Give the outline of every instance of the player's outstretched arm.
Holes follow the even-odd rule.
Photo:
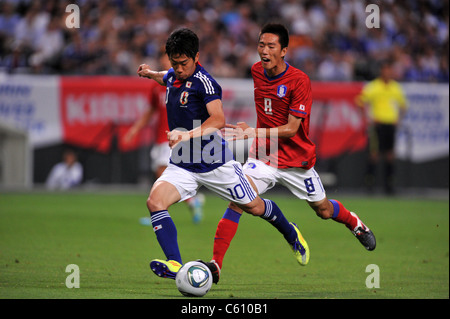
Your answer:
[[[251,127],[245,122],[239,122],[235,125],[226,123],[223,133],[223,135],[226,140],[231,140],[229,141],[253,138],[256,136],[256,129]]]
[[[166,71],[157,71],[151,70],[150,66],[146,64],[141,64],[138,69],[137,73],[140,77],[144,77],[155,80],[157,82],[161,85],[166,85],[163,80],[164,75],[168,72]]]
[[[253,138],[257,137],[260,138],[268,138],[272,137],[281,138],[290,138],[294,136],[297,132],[300,126],[302,119],[289,114],[288,123],[284,125],[272,128],[254,128],[250,127],[247,123],[243,122],[239,122],[235,125],[230,124],[226,124],[226,127],[224,131],[224,135],[225,139],[230,140],[235,140]]]
[[[221,129],[225,126],[225,118],[222,103],[220,99],[217,99],[210,102],[206,105],[208,112],[210,116],[202,125],[193,129],[189,131],[183,131],[175,129],[169,132],[168,130],[166,133],[169,141],[169,145],[172,149],[176,144],[183,141],[186,141],[192,138],[196,138],[207,135],[211,134]]]

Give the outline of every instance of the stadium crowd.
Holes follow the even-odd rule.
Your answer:
[[[376,75],[378,62],[388,58],[394,62],[396,79],[402,81],[449,82],[448,50],[449,2],[445,0],[368,0],[246,0],[90,0],[62,1],[2,0],[0,4],[0,72],[13,73],[84,75],[134,75],[138,65],[144,62],[156,66],[158,52],[172,30],[179,26],[187,26],[199,34],[201,45],[201,63],[216,77],[249,77],[250,66],[257,61],[256,43],[260,27],[268,21],[278,21],[284,23],[292,33],[287,61],[305,71],[313,80],[334,81],[370,80]],[[365,10],[368,4],[377,4],[380,9],[380,28],[368,28],[365,21],[370,13]],[[66,12],[66,6],[75,2],[80,10],[80,28],[67,28],[66,19],[71,12]]]

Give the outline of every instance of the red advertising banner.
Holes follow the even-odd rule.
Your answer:
[[[310,137],[316,145],[317,156],[320,158],[329,158],[338,156],[348,152],[353,152],[363,150],[367,144],[367,124],[361,108],[358,108],[355,103],[355,98],[361,91],[363,83],[336,83],[312,82],[313,102],[310,127]]]
[[[128,151],[151,143],[154,137],[154,128],[151,124],[129,144],[125,143],[123,137],[128,128],[148,109],[150,93],[156,82],[146,79],[141,79],[136,76],[78,76],[74,77],[52,76],[6,75],[0,85],[0,120],[29,133],[31,146],[37,148],[62,143],[108,152],[112,146],[117,146],[120,151]],[[361,82],[334,83],[326,82],[312,82],[313,102],[310,126],[310,136],[316,144],[319,159],[340,156],[345,153],[363,150],[367,143],[367,124],[362,112],[355,104],[354,100],[365,84]],[[424,162],[448,156],[449,108],[448,84],[402,83],[410,107],[398,129],[396,148],[399,158],[411,160],[415,162]],[[228,79],[217,79],[223,90],[223,104],[227,122],[233,124],[243,120],[251,125],[256,125],[256,116],[253,99],[253,84],[251,79]]]
[[[148,109],[149,93],[153,81],[137,78],[121,77],[93,76],[95,77],[61,77],[60,97],[61,115],[63,130],[63,141],[80,147],[91,148],[101,152],[108,152],[112,146],[112,142],[116,140],[121,151],[127,151],[137,148],[141,142],[137,139],[128,144],[123,142],[123,136],[136,119]]]

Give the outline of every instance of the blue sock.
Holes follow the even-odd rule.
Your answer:
[[[278,231],[282,233],[284,237],[289,243],[293,243],[297,238],[297,234],[294,228],[289,223],[275,202],[271,201],[272,200],[263,199],[265,203],[265,213],[261,217],[266,220],[270,222]]]
[[[239,213],[230,208],[227,208],[222,218],[230,220],[236,223],[239,223],[240,217],[243,215]]]
[[[167,210],[160,210],[162,211],[150,212],[151,217],[152,225],[156,235],[158,241],[168,261],[169,260],[175,260],[181,264],[182,262],[177,240],[177,230]]]

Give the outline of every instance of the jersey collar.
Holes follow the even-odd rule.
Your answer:
[[[290,65],[286,62],[285,61],[286,67],[285,71],[284,71],[281,73],[273,77],[269,77],[268,74],[267,75],[265,68],[264,70],[264,74],[266,78],[270,81],[271,81],[281,78],[287,71]]]
[[[177,87],[181,87],[184,83],[190,80],[194,74],[196,74],[202,67],[200,63],[198,61],[196,67],[196,68],[193,74],[185,80],[183,81],[181,81],[177,79],[175,81],[173,84],[173,86]]]

